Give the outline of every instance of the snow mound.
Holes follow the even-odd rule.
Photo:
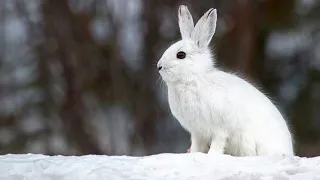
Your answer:
[[[10,154],[0,156],[0,179],[3,180],[97,180],[212,180],[243,179],[247,180],[254,179],[286,179],[307,180],[320,179],[320,157],[309,158],[291,157],[284,156],[278,157],[233,157],[226,155],[211,155],[200,153],[190,153],[188,154],[163,154],[141,157],[119,156],[92,155],[82,156],[50,156],[30,154],[20,154],[16,155]]]

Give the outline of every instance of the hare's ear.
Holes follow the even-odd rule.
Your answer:
[[[215,32],[216,28],[217,17],[217,13],[216,9],[211,8],[200,18],[195,27],[191,37],[193,37],[192,38],[200,48],[208,46]]]
[[[182,39],[186,39],[191,38],[191,34],[192,34],[194,28],[194,24],[193,19],[186,5],[181,5],[178,10],[179,25],[180,31],[182,38]]]

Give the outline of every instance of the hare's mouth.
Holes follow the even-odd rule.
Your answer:
[[[176,80],[179,75],[177,74],[180,74],[175,71],[175,68],[171,67],[162,67],[162,68],[159,72],[162,78],[165,82],[172,82]]]
[[[166,80],[170,79],[171,75],[172,77],[172,72],[167,68],[163,67],[161,68],[163,69],[159,70],[160,76],[161,74],[162,79],[166,81]]]

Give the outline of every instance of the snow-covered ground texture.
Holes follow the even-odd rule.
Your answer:
[[[233,180],[242,179],[246,180],[257,179],[269,180],[273,179],[282,180],[290,179],[303,180],[307,180],[320,179],[320,157],[309,158],[291,157],[233,157],[225,155],[211,155],[199,153],[192,153],[188,154],[163,154],[141,157],[89,155],[85,156],[50,156],[30,154],[18,155],[9,154],[0,156],[0,180],[221,180]]]

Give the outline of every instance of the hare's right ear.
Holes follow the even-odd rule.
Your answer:
[[[214,34],[216,29],[217,15],[217,10],[212,8],[211,8],[200,18],[196,25],[192,34],[192,38],[200,48],[208,46]]]
[[[181,32],[182,39],[186,39],[191,38],[191,34],[192,34],[194,28],[194,24],[193,19],[187,7],[188,6],[182,5],[179,8],[178,12],[179,22],[180,34]]]

